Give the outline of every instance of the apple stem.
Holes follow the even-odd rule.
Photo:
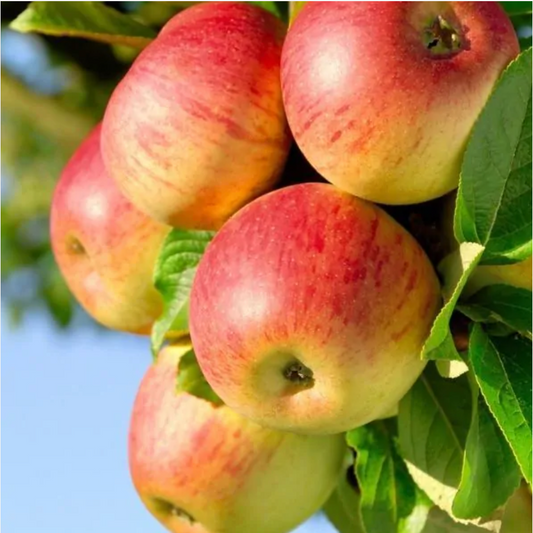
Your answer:
[[[438,15],[424,31],[426,48],[435,56],[449,56],[455,54],[461,50],[461,40],[458,31],[454,29],[452,25],[447,22],[441,15]]]
[[[284,378],[291,382],[293,384],[297,386],[299,390],[310,388],[314,385],[314,379],[312,370],[307,367],[299,361],[295,361],[290,363],[284,368],[283,373]]]

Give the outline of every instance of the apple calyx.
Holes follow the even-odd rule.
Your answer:
[[[459,32],[442,16],[438,14],[424,30],[424,41],[426,48],[430,51],[431,55],[438,57],[448,57],[456,54],[461,51],[462,42]]]
[[[86,252],[85,248],[80,241],[80,240],[75,237],[71,236],[67,241],[66,245],[69,252],[74,255],[82,255],[86,254]]]
[[[286,365],[283,370],[283,375],[285,379],[291,383],[291,385],[299,391],[312,388],[314,384],[314,378],[312,370],[296,359]]]
[[[184,521],[192,525],[196,523],[194,517],[183,509],[165,500],[161,499],[158,499],[154,502],[159,509],[162,514],[167,514]]]
[[[196,522],[192,516],[182,509],[174,506],[172,506],[170,512],[172,515],[176,517],[186,521],[191,524],[193,524]]]

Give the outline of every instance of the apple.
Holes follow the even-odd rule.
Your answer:
[[[171,228],[150,219],[136,209],[120,192],[105,170],[100,151],[101,125],[98,125],[83,142],[67,164],[55,189],[51,210],[51,243],[57,263],[69,287],[80,303],[93,318],[107,327],[134,333],[149,333],[152,324],[162,311],[162,299],[152,284],[152,272],[162,243]]]
[[[498,2],[307,2],[289,29],[282,53],[281,80],[286,113],[294,138],[311,164],[330,182],[359,197],[385,204],[409,204],[423,202],[443,195],[457,186],[463,153],[471,130],[502,70],[520,51],[512,24]]]
[[[507,284],[519,288],[527,289],[531,291],[533,287],[533,275],[532,271],[533,267],[532,256],[522,261],[516,263],[500,265],[481,265],[476,267],[474,271],[470,276],[462,293],[462,298],[467,298],[484,287],[496,284]],[[441,231],[444,241],[444,248],[449,254],[460,246],[455,238],[453,226],[454,222],[454,214],[457,194],[454,191],[443,199],[441,223]]]
[[[362,425],[389,413],[425,368],[420,353],[440,304],[440,289],[437,277],[426,255],[414,239],[379,207],[341,191],[329,184],[301,184],[278,190],[255,200],[232,217],[216,235],[200,262],[192,287],[190,305],[190,330],[197,357],[205,376],[215,391],[231,408],[265,426],[302,433],[336,433]]]
[[[168,530],[177,533],[216,533],[229,532],[284,533],[291,530],[318,510],[331,494],[340,476],[347,450],[343,435],[323,436],[304,436],[267,429],[245,419],[226,406],[218,406],[189,393],[175,391],[179,360],[191,347],[183,344],[165,348],[143,379],[134,404],[129,436],[129,463],[133,482],[145,506]]]
[[[532,291],[532,256],[527,259],[516,263],[503,265],[482,265],[477,267],[469,279],[463,293],[464,297],[470,295],[489,285],[498,284],[506,284]]]
[[[533,527],[532,502],[531,493],[527,486],[524,482],[515,492],[507,502],[504,509],[500,533],[531,533]]]
[[[183,11],[168,22],[159,35],[138,57],[111,97],[103,120],[102,151],[107,169],[125,195],[140,209],[155,219],[181,228],[216,229],[231,215],[247,202],[272,188],[281,174],[290,147],[291,139],[284,112],[280,84],[280,65],[281,49],[286,29],[282,22],[261,8],[245,3],[225,2],[221,3],[201,3]]]

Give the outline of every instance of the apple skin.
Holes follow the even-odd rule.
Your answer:
[[[279,74],[281,49],[286,29],[282,22],[259,7],[243,3],[226,2],[222,3],[203,3],[185,10],[170,20],[158,36],[139,56],[112,95],[105,114],[102,138],[102,150],[106,167],[125,195],[140,209],[155,219],[181,228],[218,229],[228,217],[249,201],[272,188],[281,174],[292,141],[283,108]]]
[[[497,2],[308,2],[290,27],[283,49],[281,73],[283,95],[287,116],[294,138],[309,161],[329,182],[359,197],[385,204],[405,204],[420,203],[443,195],[456,187],[465,146],[472,128],[502,70],[519,52],[518,42],[510,20]],[[458,29],[462,49],[453,55],[440,57],[428,49],[424,42],[424,29],[439,15]]]
[[[181,355],[190,349],[187,345],[166,347],[144,377],[135,401],[129,433],[129,463],[133,482],[145,506],[172,533],[284,533],[291,530],[318,510],[331,494],[340,476],[347,450],[343,435],[323,436],[304,436],[267,429],[245,419],[226,406],[216,406],[205,400],[184,392],[176,393],[177,366]],[[196,522],[192,525],[184,512]]]
[[[505,506],[500,533],[531,533],[533,527],[532,502],[531,493],[524,482],[515,492],[507,502]]]
[[[80,303],[93,318],[108,328],[135,333],[148,334],[152,324],[162,311],[162,300],[152,283],[152,272],[163,241],[171,228],[150,219],[134,207],[120,192],[105,170],[100,151],[101,125],[98,125],[83,142],[67,164],[55,189],[51,210],[51,242],[56,261],[70,289]]]
[[[228,406],[262,425],[307,434],[336,433],[362,425],[387,414],[412,385],[424,368],[420,352],[440,303],[440,287],[433,269],[423,250],[407,232],[377,206],[343,192],[328,184],[301,184],[275,191],[257,199],[231,218],[210,243],[199,265],[193,284],[190,303],[190,330],[197,357],[208,382]],[[313,383],[305,369],[300,380],[300,363],[312,372]]]
[[[503,265],[482,265],[477,267],[469,279],[463,293],[466,297],[478,291],[482,288],[490,285],[499,284],[506,284],[532,291],[532,256],[527,259],[516,263]]]

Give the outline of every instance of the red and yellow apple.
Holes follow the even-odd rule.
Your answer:
[[[129,463],[134,484],[145,506],[172,533],[284,533],[291,530],[318,510],[328,498],[340,476],[346,452],[346,447],[343,435],[323,436],[304,436],[267,429],[245,419],[226,406],[215,406],[208,401],[185,392],[176,392],[179,358],[190,349],[187,345],[166,347],[144,377],[136,398],[131,420],[129,440]]]
[[[275,428],[303,433],[334,433],[360,426],[390,412],[415,381],[425,366],[420,353],[440,304],[440,287],[432,266],[418,243],[398,224],[381,209],[327,184],[300,184],[270,193],[254,201],[231,218],[217,234],[200,262],[192,287],[190,306],[190,328],[195,351],[204,374],[215,391],[229,406],[258,423]]]
[[[502,70],[520,51],[512,24],[498,2],[307,2],[292,24],[283,47],[281,74],[283,96],[288,120],[295,139],[310,163],[331,183],[359,197],[385,204],[407,204],[423,202],[443,195],[457,186],[463,154],[471,130]]]
[[[136,333],[149,333],[152,324],[162,311],[162,299],[152,284],[152,272],[162,243],[171,228],[151,219],[136,209],[120,192],[105,170],[100,151],[100,138],[101,128],[99,124],[80,146],[66,166],[56,187],[53,198],[51,212],[51,242],[56,261],[69,287],[82,306],[97,321],[110,328]]]
[[[102,150],[106,167],[123,192],[137,207],[157,220],[182,228],[217,229],[230,216],[247,202],[272,188],[282,172],[291,141],[283,107],[280,84],[280,56],[286,28],[277,18],[259,7],[244,3],[227,2],[209,3],[199,4],[183,11],[170,20],[158,36],[138,57],[111,97],[103,121]]]

